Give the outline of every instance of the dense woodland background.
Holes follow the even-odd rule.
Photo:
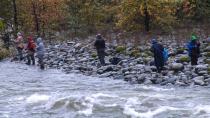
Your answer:
[[[99,33],[105,34],[109,39],[113,33],[114,34],[123,35],[120,37],[132,36],[138,39],[141,37],[147,38],[147,36],[156,35],[173,35],[177,39],[187,38],[191,33],[196,33],[200,36],[206,37],[210,32],[210,0],[0,0],[0,29],[2,33],[9,29],[13,29],[11,33],[15,34],[19,31],[23,31],[26,35],[29,34],[40,35],[49,39],[55,36],[64,36],[55,39],[60,39],[60,40],[72,37],[84,37]]]

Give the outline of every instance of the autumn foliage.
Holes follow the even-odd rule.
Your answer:
[[[17,29],[20,30],[40,35],[44,35],[50,32],[57,32],[66,31],[70,32],[74,36],[78,36],[82,34],[89,35],[98,32],[122,31],[131,32],[147,32],[152,31],[156,29],[166,32],[171,32],[176,27],[182,26],[186,26],[190,23],[199,23],[208,24],[210,20],[210,0],[144,0],[0,0],[0,17],[4,19],[4,23],[13,27],[15,27],[14,22],[14,11],[13,4],[15,3],[17,7],[17,22]]]

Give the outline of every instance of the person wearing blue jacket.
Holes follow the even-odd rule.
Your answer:
[[[154,59],[155,65],[157,69],[158,72],[160,73],[162,71],[164,64],[164,53],[163,55],[164,47],[160,44],[158,43],[156,39],[152,39],[152,44],[151,51],[152,51],[154,55]]]
[[[40,65],[40,67],[43,71],[44,67],[44,63],[43,59],[44,61],[45,48],[44,44],[42,40],[43,39],[39,37],[38,39],[37,37],[37,46],[36,50],[37,56],[39,60],[38,61]]]
[[[197,65],[197,63],[200,53],[200,43],[197,41],[197,37],[194,35],[192,35],[191,40],[188,44],[187,46],[188,50],[188,54],[190,58],[191,61],[191,65]]]

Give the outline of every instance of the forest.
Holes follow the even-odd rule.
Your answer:
[[[44,37],[48,37],[57,32],[67,34],[64,36],[71,37],[84,37],[92,35],[96,33],[108,34],[113,33],[127,33],[132,35],[137,34],[171,34],[175,32],[180,33],[177,31],[184,32],[181,30],[186,29],[187,33],[193,33],[192,28],[197,28],[201,29],[207,34],[209,34],[210,8],[210,0],[0,0],[0,28],[1,32],[5,32],[9,29],[10,33],[16,34],[19,30],[27,34],[33,34],[40,35]]]

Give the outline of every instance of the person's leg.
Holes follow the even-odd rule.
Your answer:
[[[98,50],[97,52],[98,58],[100,62],[100,63],[103,67],[105,64],[105,59],[104,61],[105,55],[105,54],[104,50]]]
[[[28,51],[27,58],[27,63],[25,64],[30,65],[31,63],[31,57],[29,52]]]
[[[35,61],[34,52],[32,52],[31,55],[32,65],[35,65]]]
[[[44,62],[43,61],[44,57],[42,56],[41,55],[39,59],[40,69],[44,70]]]
[[[195,60],[195,65],[198,65],[198,57],[196,57]]]
[[[102,55],[100,55],[99,58],[99,60],[102,66],[106,65],[105,64],[104,56]]]
[[[161,67],[160,66],[156,66],[158,74],[159,73],[161,73]]]
[[[196,57],[192,56],[191,59],[191,65],[197,65],[197,61]]]
[[[18,57],[19,61],[22,61],[23,60],[22,49],[23,48],[17,48],[18,52]]]

